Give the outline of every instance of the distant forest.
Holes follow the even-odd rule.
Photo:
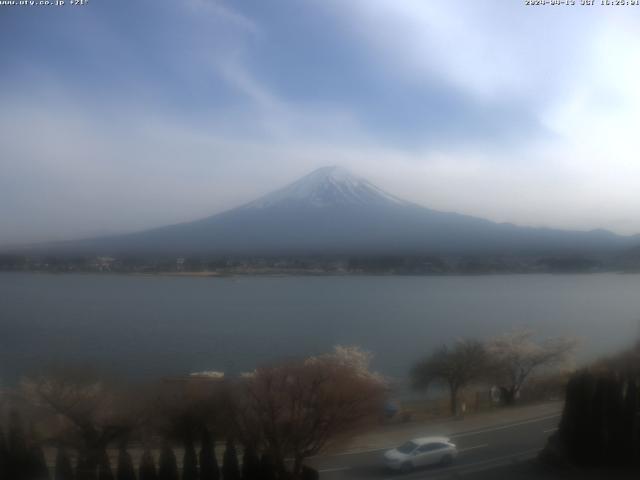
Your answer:
[[[640,259],[635,256],[540,255],[520,256],[500,255],[434,256],[418,255],[354,255],[262,256],[158,257],[126,256],[119,257],[103,256],[68,256],[4,254],[0,256],[0,271],[65,272],[142,273],[193,273],[218,275],[287,273],[295,274],[371,274],[426,275],[511,273],[581,273],[615,271],[630,272],[640,272]]]

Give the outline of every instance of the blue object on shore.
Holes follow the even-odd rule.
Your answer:
[[[397,403],[391,401],[384,404],[384,412],[386,417],[391,418],[396,415],[399,411],[400,409]]]

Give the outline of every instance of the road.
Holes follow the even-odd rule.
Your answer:
[[[499,423],[479,429],[449,435],[458,447],[460,454],[453,465],[445,467],[430,467],[413,471],[407,474],[394,473],[383,467],[382,456],[385,450],[373,450],[357,453],[353,453],[312,458],[309,463],[320,472],[321,480],[360,480],[364,479],[381,480],[413,480],[423,478],[452,478],[509,463],[534,457],[544,446],[550,434],[556,429],[561,414],[556,413],[536,418],[532,418],[510,423]],[[438,434],[425,427],[424,436]]]

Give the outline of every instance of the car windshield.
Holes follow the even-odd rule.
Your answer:
[[[412,441],[408,441],[401,446],[397,448],[398,451],[402,453],[407,454],[411,453],[417,446],[417,444]]]

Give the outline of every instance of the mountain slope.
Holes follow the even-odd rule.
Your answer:
[[[639,243],[636,238],[619,236],[603,230],[583,232],[521,227],[510,224],[500,224],[469,216],[434,211],[403,200],[385,192],[366,180],[338,167],[324,167],[283,188],[238,208],[198,221],[164,227],[133,234],[70,242],[57,248],[78,253],[121,255],[125,254],[174,255],[221,255],[232,254],[255,255],[273,254],[288,255],[313,254],[389,254],[550,253],[590,253],[615,251]]]

